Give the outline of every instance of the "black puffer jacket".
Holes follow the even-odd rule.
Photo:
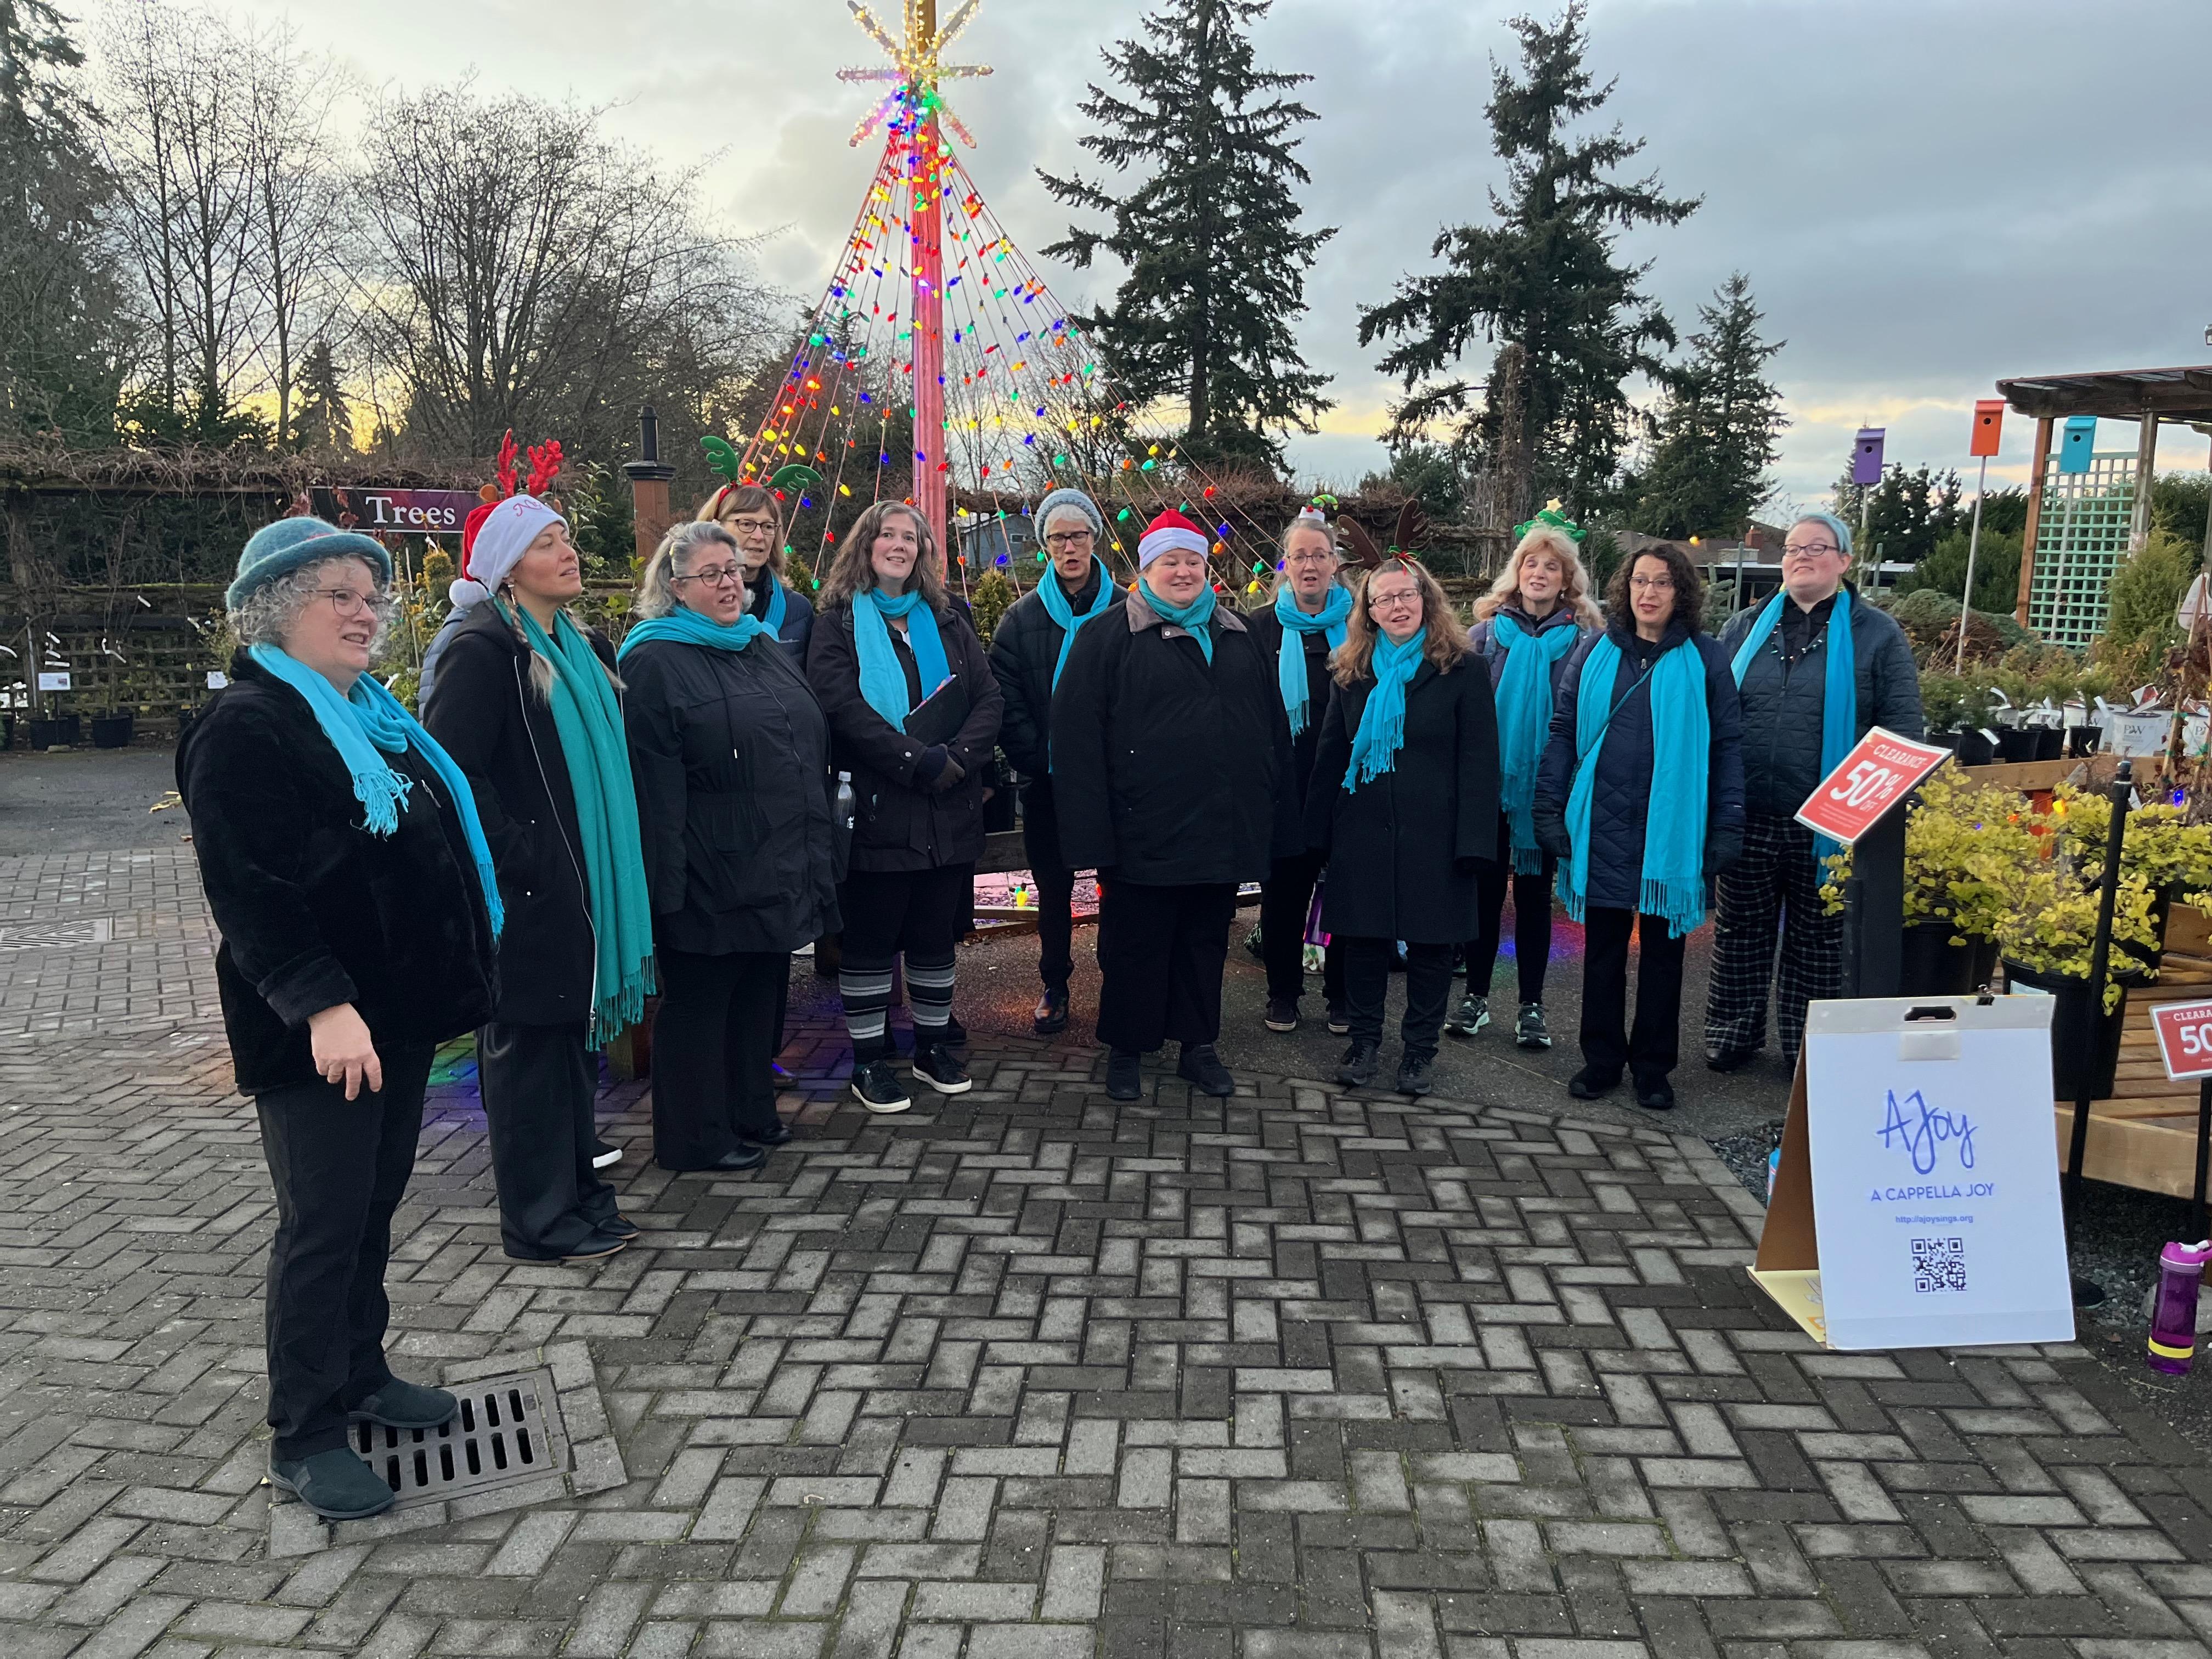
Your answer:
[[[816,613],[811,599],[780,579],[775,579],[784,589],[786,612],[778,638],[787,653],[804,674]],[[770,589],[766,580],[748,584],[746,613],[765,621],[770,600]]]
[[[1496,639],[1492,620],[1487,617],[1470,624],[1469,632],[1474,650],[1486,663],[1493,691],[1503,677],[1509,653]],[[1585,636],[1595,636],[1599,629],[1583,624],[1564,605],[1558,605],[1540,621],[1534,620],[1517,609],[1508,608],[1504,611],[1524,632],[1534,636],[1561,628],[1575,628]],[[1570,647],[1551,666],[1551,680],[1555,696],[1568,660],[1576,647]]]
[[[1049,773],[1050,712],[1054,675],[1066,632],[1053,617],[1036,589],[1011,605],[997,624],[989,649],[989,663],[1005,696],[1005,714],[998,741],[1008,761],[1018,772],[1034,781]],[[1073,602],[1073,613],[1079,618],[1096,600],[1098,583],[1105,580],[1103,564],[1094,560],[1091,583]],[[1058,580],[1056,574],[1048,571],[1040,582]],[[1085,626],[1103,625],[1103,615]]]
[[[211,699],[177,751],[176,771],[210,909],[221,934],[216,970],[239,1091],[250,1095],[316,1079],[307,1020],[324,1009],[352,1003],[377,1042],[435,1043],[476,1028],[491,1015],[493,946],[483,896],[459,815],[428,763],[410,750],[392,763],[416,781],[393,836],[370,834],[347,770],[303,698],[240,653],[230,667],[231,684]]]
[[[1733,862],[1741,848],[1745,816],[1739,699],[1726,656],[1717,641],[1677,622],[1656,645],[1638,639],[1631,624],[1616,623],[1609,631],[1624,655],[1613,680],[1613,716],[1598,759],[1591,806],[1587,903],[1600,908],[1636,909],[1639,903],[1646,819],[1652,791],[1678,775],[1680,757],[1656,755],[1645,678],[1659,654],[1672,649],[1695,649],[1705,665],[1708,723],[1706,860],[1709,874]],[[1577,767],[1577,724],[1581,673],[1600,634],[1571,651],[1557,694],[1552,729],[1540,771],[1534,809],[1540,841],[1563,836],[1564,815]]]
[[[1792,659],[1785,659],[1786,594],[1784,616],[1747,665],[1741,684],[1747,810],[1763,815],[1793,817],[1820,780],[1828,635],[1833,611],[1817,617],[1809,644]],[[1856,696],[1856,740],[1877,724],[1905,738],[1921,738],[1925,727],[1916,666],[1909,642],[1894,618],[1871,605],[1853,599],[1850,616]],[[1764,606],[1753,606],[1731,617],[1720,639],[1722,649],[1731,664]]]
[[[1301,851],[1304,839],[1292,792],[1283,787],[1291,762],[1288,729],[1271,659],[1263,656],[1243,618],[1224,604],[1213,615],[1213,659],[1209,665],[1196,639],[1159,617],[1139,594],[1131,594],[1079,632],[1053,702],[1054,786],[1066,866],[1155,886],[1259,881],[1269,874],[1273,860]]]
[[[829,729],[811,689],[783,651],[763,649],[764,640],[737,653],[666,639],[641,642],[622,659],[627,723],[656,944],[697,954],[789,951],[837,928]]]
[[[982,792],[1001,722],[1004,698],[967,614],[956,605],[938,623],[948,667],[969,697],[969,714],[948,750],[965,775],[951,787],[933,792],[916,775],[924,747],[888,723],[861,696],[851,605],[841,601],[818,613],[809,647],[808,678],[832,729],[835,768],[852,772],[858,808],[851,857],[852,868],[876,872],[917,871],[975,862],[983,850]],[[913,656],[899,630],[892,629],[893,647],[907,674],[910,702],[916,707],[933,689],[921,687]]]
[[[1475,861],[1495,859],[1500,815],[1497,732],[1491,685],[1478,660],[1469,656],[1449,674],[1424,661],[1407,685],[1402,745],[1391,771],[1348,791],[1342,784],[1373,681],[1339,688],[1325,714],[1305,820],[1309,844],[1329,853],[1322,923],[1332,934],[1455,945],[1479,934]]]
[[[1292,787],[1292,802],[1303,818],[1310,794],[1321,734],[1334,687],[1328,666],[1331,648],[1324,634],[1307,634],[1301,636],[1308,690],[1308,720],[1304,729],[1292,737],[1292,758],[1289,776]],[[1279,654],[1285,628],[1270,603],[1250,613],[1247,618],[1254,638],[1267,661],[1280,696]]]
[[[550,707],[530,684],[531,651],[490,603],[474,607],[448,640],[434,691],[424,702],[423,725],[470,776],[500,882],[507,920],[499,946],[495,1019],[525,1024],[553,1024],[590,1018],[596,946],[573,788]],[[612,649],[594,629],[589,635],[594,652],[611,669]]]

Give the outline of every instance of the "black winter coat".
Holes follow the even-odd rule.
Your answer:
[[[811,599],[787,583],[782,583],[786,597],[786,612],[778,639],[804,675],[816,613]],[[746,613],[764,621],[769,609],[770,592],[767,581],[759,581],[748,586]]]
[[[1211,665],[1195,638],[1159,617],[1139,594],[1131,594],[1080,631],[1053,701],[1054,788],[1066,866],[1151,885],[1240,884],[1266,878],[1274,860],[1300,852],[1304,836],[1289,779],[1291,744],[1273,659],[1263,655],[1243,619],[1224,604],[1216,607]]]
[[[411,750],[393,763],[416,781],[393,836],[370,834],[347,771],[304,698],[240,653],[232,662],[229,685],[214,696],[179,748],[175,767],[209,903],[222,937],[215,965],[238,1090],[248,1096],[317,1079],[307,1023],[313,1013],[351,1003],[378,1043],[434,1044],[479,1026],[492,1012],[492,943],[483,893],[459,815],[428,763]]]
[[[574,791],[550,706],[530,684],[531,651],[490,603],[474,606],[447,642],[433,692],[424,702],[423,725],[469,775],[498,876],[507,918],[498,949],[495,1019],[524,1024],[547,1025],[590,1019],[596,950]],[[611,669],[614,652],[597,630],[587,631],[594,652]]]
[[[1497,858],[1500,803],[1497,730],[1492,689],[1479,661],[1470,656],[1448,674],[1423,661],[1407,687],[1404,741],[1392,771],[1348,791],[1342,783],[1373,681],[1338,687],[1324,716],[1305,819],[1309,845],[1328,853],[1322,921],[1332,935],[1455,945],[1480,934],[1475,862]]]
[[[784,651],[763,649],[763,640],[738,653],[665,639],[641,642],[623,658],[626,719],[656,945],[696,954],[788,952],[841,927],[836,904],[829,726],[809,686]]]
[[[924,747],[887,722],[861,696],[851,605],[841,602],[818,613],[811,637],[807,675],[832,731],[836,769],[852,772],[858,805],[850,867],[870,872],[916,871],[974,863],[983,851],[982,793],[1001,723],[1004,700],[979,638],[957,605],[938,623],[948,667],[971,700],[969,714],[948,750],[966,775],[950,788],[935,793],[917,780],[916,765]],[[898,629],[891,629],[892,643],[908,677],[910,702],[916,707],[934,688],[921,687],[914,658]]]
[[[1291,739],[1291,764],[1288,776],[1292,787],[1292,804],[1303,818],[1310,800],[1322,725],[1335,686],[1328,665],[1331,650],[1325,634],[1305,634],[1302,637],[1308,693],[1308,720],[1305,728]],[[1279,654],[1285,628],[1270,603],[1246,617],[1255,640],[1265,657],[1280,701]]]
[[[989,649],[989,663],[1005,698],[1005,715],[997,742],[1015,770],[1033,781],[1048,776],[1051,703],[1054,675],[1066,632],[1052,617],[1035,589],[1012,605],[997,623]],[[1095,601],[1100,570],[1094,565],[1092,582],[1072,605],[1078,617]],[[1103,614],[1085,626],[1103,626]],[[1042,580],[1057,580],[1057,574],[1048,572]]]
[[[1745,813],[1739,701],[1728,660],[1718,641],[1678,622],[1656,646],[1636,638],[1632,624],[1616,623],[1610,631],[1624,654],[1613,681],[1613,717],[1598,760],[1591,810],[1588,905],[1634,910],[1640,902],[1645,824],[1651,791],[1674,775],[1676,757],[1655,755],[1645,676],[1660,652],[1686,647],[1699,652],[1705,672],[1708,721],[1706,862],[1709,874],[1732,862],[1741,848]],[[1564,817],[1577,766],[1577,719],[1582,670],[1601,635],[1594,635],[1572,651],[1555,698],[1553,726],[1539,775],[1534,809],[1540,840],[1563,835]]]
[[[1784,659],[1784,614],[1747,668],[1740,688],[1747,811],[1763,815],[1793,817],[1820,780],[1829,618],[1821,621],[1810,645],[1791,662]],[[1920,738],[1925,730],[1916,663],[1902,629],[1887,613],[1860,600],[1851,605],[1851,623],[1857,714],[1854,741],[1878,724],[1903,737]],[[1724,628],[1719,644],[1731,664],[1764,605],[1738,612]]]

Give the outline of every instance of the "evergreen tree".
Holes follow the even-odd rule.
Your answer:
[[[1763,316],[1753,303],[1747,278],[1738,271],[1717,291],[1712,303],[1699,307],[1704,331],[1691,337],[1691,358],[1665,375],[1668,395],[1657,444],[1636,494],[1631,525],[1647,533],[1671,538],[1737,535],[1772,488],[1766,473],[1778,454],[1778,436],[1787,424],[1778,389],[1765,377],[1765,365],[1786,343],[1764,341],[1758,330]]]
[[[100,218],[109,193],[89,136],[99,118],[72,84],[84,58],[69,34],[68,20],[46,0],[0,0],[0,431],[56,434],[80,442],[110,440],[122,371],[119,294]]]
[[[301,362],[297,385],[298,404],[293,416],[293,440],[300,450],[310,452],[337,450],[349,452],[354,448],[352,412],[331,349],[326,339],[318,338],[308,348]]]
[[[1302,231],[1293,186],[1310,182],[1297,155],[1296,128],[1316,117],[1304,105],[1278,95],[1312,77],[1257,69],[1248,29],[1267,12],[1273,0],[1168,0],[1143,19],[1144,40],[1122,40],[1102,55],[1127,97],[1092,86],[1082,112],[1102,129],[1080,141],[1099,161],[1133,179],[1122,194],[1083,179],[1038,175],[1057,201],[1110,217],[1106,232],[1071,227],[1067,239],[1042,251],[1085,269],[1103,251],[1127,269],[1111,309],[1097,311],[1090,322],[1108,368],[1133,404],[1178,396],[1188,409],[1183,447],[1198,458],[1245,458],[1279,465],[1282,445],[1271,433],[1313,430],[1313,417],[1331,405],[1320,393],[1328,377],[1306,368],[1292,330],[1304,307],[1304,276],[1333,229]]]
[[[1676,224],[1695,210],[1698,199],[1666,197],[1656,175],[1630,183],[1614,175],[1644,147],[1615,127],[1595,137],[1571,139],[1565,129],[1603,106],[1615,83],[1596,87],[1584,67],[1586,0],[1574,0],[1550,26],[1524,16],[1510,22],[1522,44],[1522,79],[1493,63],[1493,96],[1487,108],[1496,153],[1507,163],[1507,189],[1489,198],[1496,224],[1464,224],[1440,234],[1431,249],[1448,267],[1440,273],[1401,278],[1392,300],[1361,311],[1359,341],[1399,340],[1381,363],[1411,394],[1395,410],[1395,431],[1417,435],[1442,417],[1461,417],[1458,440],[1479,455],[1524,454],[1531,461],[1527,499],[1506,506],[1515,518],[1547,497],[1560,496],[1578,517],[1605,505],[1635,416],[1624,388],[1630,375],[1663,369],[1655,348],[1675,343],[1674,327],[1639,287],[1647,267],[1621,264],[1615,252],[1620,234],[1639,224]],[[1525,350],[1517,431],[1498,431],[1495,412],[1516,402],[1494,358],[1481,409],[1468,419],[1475,389],[1463,378],[1439,380],[1477,337],[1518,343]]]
[[[1936,474],[1926,464],[1910,473],[1898,462],[1887,465],[1879,484],[1871,487],[1852,484],[1849,465],[1833,488],[1834,512],[1853,528],[1855,553],[1860,560],[1917,563],[1929,558],[1945,538],[1971,526],[1971,507],[1962,507],[1963,485],[1955,469]],[[1985,539],[1991,528],[1991,517],[1985,514],[1984,526]],[[1976,586],[1980,592],[1983,582],[1978,570]]]

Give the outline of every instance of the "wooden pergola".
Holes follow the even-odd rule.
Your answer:
[[[2137,550],[2148,538],[2150,525],[2151,492],[2159,428],[2162,423],[2204,428],[2212,422],[2212,365],[2024,377],[1998,380],[1996,388],[2014,410],[2037,421],[2015,612],[2016,620],[2027,626],[2043,499],[2055,422],[2085,416],[2138,422],[2139,428],[2128,550]]]

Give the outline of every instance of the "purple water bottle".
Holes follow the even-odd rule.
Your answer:
[[[2160,1257],[2160,1271],[2148,1346],[2148,1363],[2154,1370],[2172,1375],[2186,1374],[2191,1367],[2195,1342],[2198,1296],[2206,1261],[2212,1258],[2212,1239],[2192,1245],[2169,1242]]]

